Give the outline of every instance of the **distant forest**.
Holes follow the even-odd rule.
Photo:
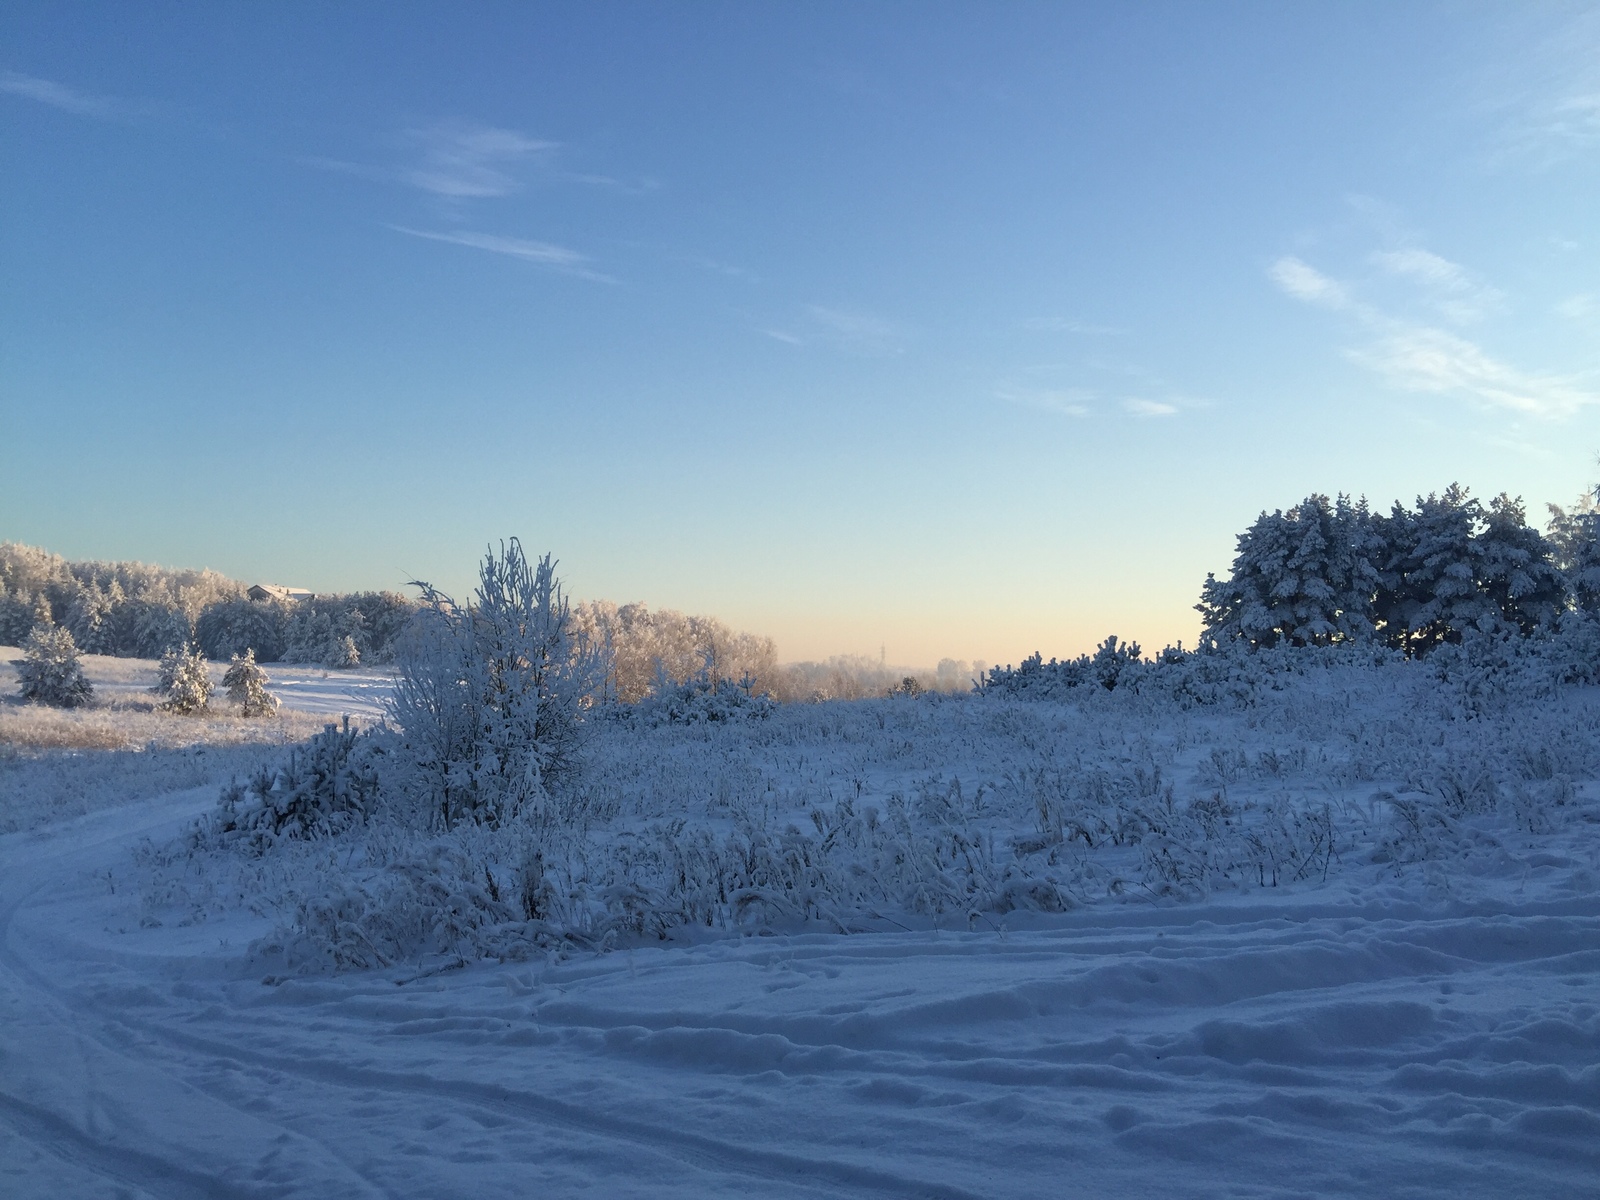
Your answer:
[[[82,653],[156,659],[173,647],[191,644],[217,662],[252,648],[258,660],[340,668],[393,663],[397,641],[419,604],[411,598],[390,591],[315,595],[309,599],[248,599],[248,585],[210,570],[171,569],[132,562],[71,561],[41,548],[0,542],[0,645],[21,645],[35,625],[48,622],[67,628]],[[888,690],[965,692],[986,667],[947,658],[931,669],[900,668],[865,656],[836,656],[825,661],[780,664],[772,638],[738,631],[716,618],[601,600],[577,603],[572,610],[577,627],[613,650],[608,694],[627,703],[643,698],[662,680],[678,684],[701,675],[740,682],[782,700],[847,699],[884,695]]]

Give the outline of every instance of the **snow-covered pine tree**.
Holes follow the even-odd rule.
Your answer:
[[[20,693],[24,700],[62,707],[76,707],[89,703],[93,689],[82,671],[78,650],[68,629],[50,624],[35,625],[23,643],[24,657],[16,664],[20,679]]]
[[[241,714],[246,717],[269,715],[277,709],[280,701],[266,689],[270,679],[257,663],[253,649],[247,649],[243,655],[234,654],[223,680],[230,700],[240,706]]]
[[[1478,587],[1475,536],[1483,520],[1482,505],[1455,482],[1441,495],[1419,496],[1414,513],[1396,502],[1390,515],[1374,522],[1385,543],[1384,566],[1375,606],[1380,632],[1387,642],[1411,656],[1419,655],[1446,641],[1458,641],[1465,628],[1493,628],[1498,622],[1498,609]]]
[[[1371,636],[1373,598],[1379,575],[1372,560],[1378,548],[1364,502],[1358,505],[1342,494],[1335,503],[1323,495],[1312,495],[1286,512],[1262,513],[1248,531],[1240,536],[1230,578],[1223,582],[1208,574],[1199,606],[1209,639],[1220,642],[1245,638],[1253,646],[1272,646],[1284,640],[1294,645],[1322,645]]]
[[[1527,525],[1522,502],[1503,493],[1492,500],[1475,544],[1478,589],[1493,606],[1497,622],[1526,636],[1541,627],[1549,627],[1567,606],[1567,583],[1554,560],[1555,547],[1535,529]]]
[[[26,638],[34,622],[32,606],[26,597],[9,590],[4,582],[0,580],[0,645],[20,645]]]
[[[192,637],[192,629],[187,616],[180,608],[160,600],[150,601],[132,601],[128,606],[133,610],[134,618],[133,640],[135,656],[147,658],[160,658],[169,651],[187,647]]]
[[[1292,623],[1292,616],[1274,599],[1295,548],[1294,530],[1281,510],[1269,514],[1263,511],[1249,529],[1237,537],[1237,549],[1229,579],[1223,581],[1208,573],[1197,608],[1202,615],[1206,636],[1217,643],[1243,639],[1253,646],[1276,645],[1282,624]]]
[[[360,653],[354,637],[348,633],[334,638],[323,661],[323,665],[332,669],[345,669],[357,667],[360,663]]]
[[[109,621],[111,610],[109,597],[96,583],[92,582],[79,590],[68,609],[66,624],[81,652],[98,655],[111,654],[114,649],[113,632]]]
[[[250,649],[258,661],[269,662],[281,660],[285,647],[285,628],[289,618],[286,605],[273,601],[254,601],[240,596],[210,603],[202,612],[196,622],[196,641],[203,652],[212,660],[225,660]]]
[[[38,593],[33,597],[30,628],[51,627],[55,625],[52,606],[47,596],[42,593]]]
[[[170,649],[162,656],[159,667],[158,681],[152,691],[164,698],[162,707],[168,711],[181,714],[192,714],[204,711],[208,706],[213,687],[206,661],[198,650],[186,643]]]

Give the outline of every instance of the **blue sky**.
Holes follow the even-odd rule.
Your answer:
[[[776,637],[784,658],[879,652],[905,663],[1079,652],[1112,631],[1154,647],[1196,633],[1195,596],[1257,512],[1341,489],[1386,505],[1460,480],[1480,494],[1569,503],[1600,471],[1600,12],[1592,5],[895,5],[13,4],[0,16],[0,535],[80,557],[135,558],[325,589],[395,587],[418,575],[464,592],[485,542],[511,534],[558,554],[573,593],[707,613]]]

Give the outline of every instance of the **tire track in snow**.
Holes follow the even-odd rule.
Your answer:
[[[329,1143],[241,1109],[205,1089],[156,1068],[147,1056],[137,1058],[87,1031],[67,993],[22,957],[12,938],[16,914],[48,886],[47,872],[61,870],[63,864],[130,835],[126,830],[68,850],[30,859],[20,872],[13,855],[0,894],[0,968],[18,999],[28,1001],[29,1015],[46,1029],[61,1032],[56,1042],[74,1044],[89,1076],[100,1076],[106,1063],[141,1069],[168,1085],[168,1100],[195,1092],[239,1115],[240,1122],[268,1126],[280,1133],[273,1150],[310,1143],[355,1178],[363,1195],[399,1200],[394,1193],[372,1181]],[[100,1139],[57,1112],[0,1089],[0,1110],[17,1135],[48,1155],[158,1196],[187,1200],[293,1195],[297,1189],[280,1179],[262,1181],[259,1185],[230,1184],[161,1156]],[[90,1083],[83,1098],[85,1110],[108,1107],[100,1090]],[[168,812],[132,828],[133,836],[171,822]],[[239,1163],[241,1170],[264,1170],[263,1159]],[[320,1199],[330,1193],[319,1190],[309,1194]],[[125,1100],[148,1101],[147,1097],[121,1097]]]
[[[806,1184],[848,1195],[874,1195],[921,1200],[980,1200],[977,1193],[948,1185],[907,1178],[875,1167],[757,1148],[590,1109],[561,1100],[495,1085],[401,1074],[325,1060],[289,1059],[203,1038],[124,1014],[100,1014],[101,1021],[139,1032],[168,1046],[204,1053],[208,1065],[229,1064],[280,1072],[317,1085],[453,1099],[461,1104],[643,1147],[700,1169],[772,1183]],[[0,903],[0,966],[56,1011],[55,1020],[83,1037],[79,1024],[63,1018],[84,1011],[72,1005],[72,997],[22,957],[12,938],[17,912],[48,885],[36,876],[73,856],[61,852],[30,864],[31,882],[13,876]],[[113,1164],[122,1151],[92,1138],[63,1117],[1,1093],[0,1100],[20,1111],[19,1130],[27,1126],[29,1140],[58,1128],[58,1139],[75,1138],[93,1155]],[[268,1124],[297,1139],[308,1135],[241,1108],[216,1094],[215,1088],[187,1081],[179,1085],[198,1091],[250,1121]],[[192,1192],[194,1197],[228,1197],[261,1194],[225,1190],[220,1182],[190,1171],[185,1177],[213,1190]],[[396,1195],[354,1167],[328,1143],[309,1137],[365,1183],[373,1194]],[[90,1041],[102,1053],[127,1060],[128,1053],[95,1036]],[[273,1194],[282,1195],[282,1184],[273,1185]],[[164,1160],[144,1155],[155,1166]]]
[[[60,1161],[138,1191],[156,1200],[228,1200],[282,1194],[277,1184],[250,1189],[232,1186],[210,1176],[192,1171],[167,1159],[131,1148],[113,1146],[89,1136],[61,1116],[0,1091],[0,1119],[26,1141]]]
[[[598,1134],[644,1147],[703,1169],[791,1184],[808,1179],[827,1186],[848,1188],[853,1195],[867,1193],[921,1200],[982,1200],[978,1193],[950,1185],[918,1180],[838,1159],[813,1158],[747,1146],[595,1110],[550,1097],[498,1085],[381,1070],[326,1059],[286,1058],[280,1053],[257,1052],[135,1019],[121,1022],[168,1044],[207,1054],[211,1060],[291,1075],[310,1082],[343,1088],[451,1098],[458,1102],[504,1114],[530,1116],[590,1136]]]

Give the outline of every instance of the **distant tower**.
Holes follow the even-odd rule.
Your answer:
[[[886,643],[881,643],[880,648],[880,667],[886,666]]]

